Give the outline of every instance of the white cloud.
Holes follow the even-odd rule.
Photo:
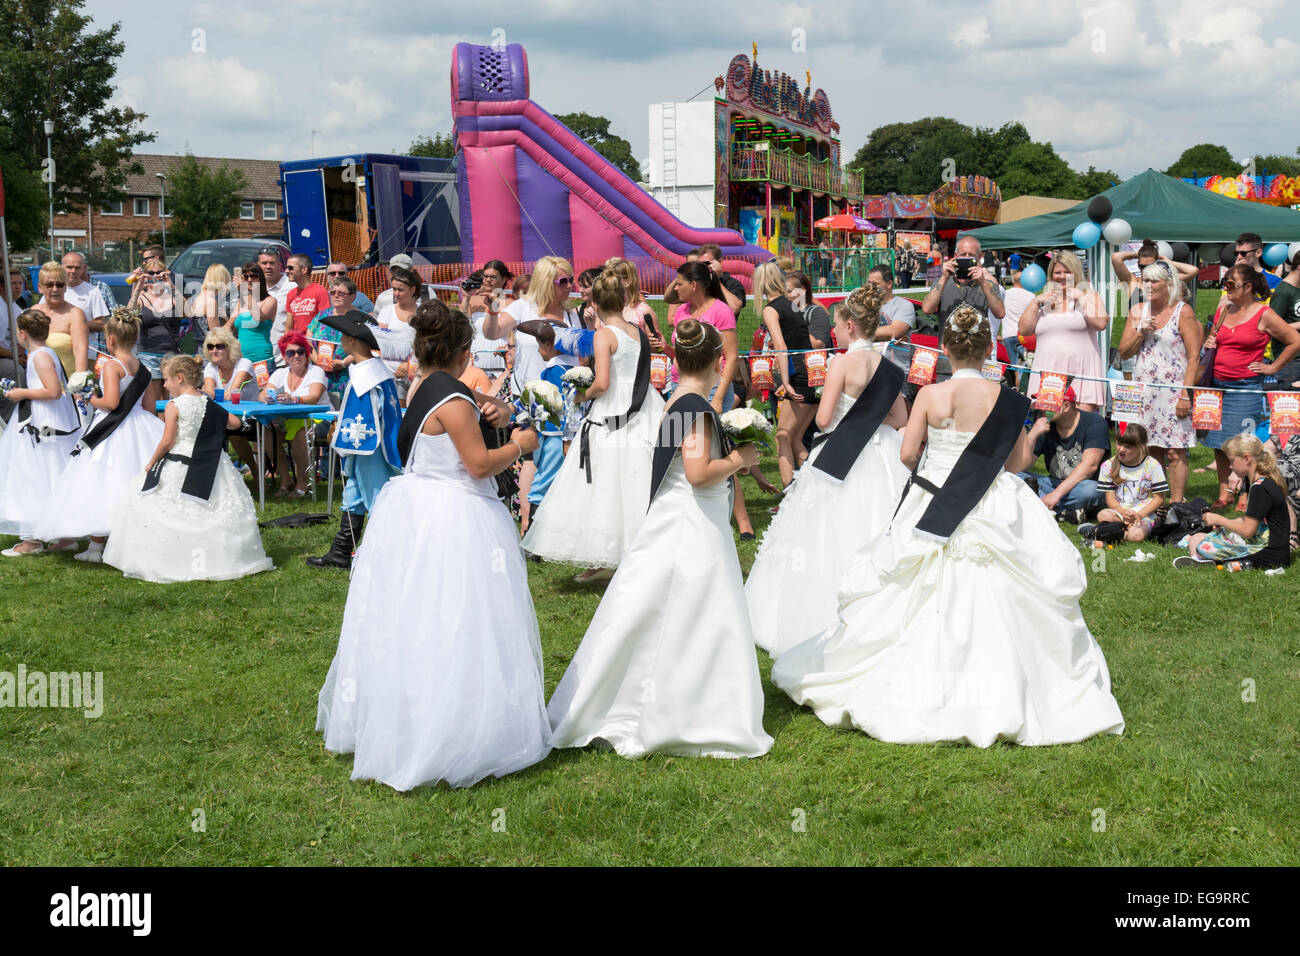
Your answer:
[[[961,23],[949,36],[955,46],[976,49],[981,47],[989,40],[989,22],[987,18],[982,16]]]

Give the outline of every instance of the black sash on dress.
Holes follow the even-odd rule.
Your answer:
[[[181,495],[200,500],[209,501],[221,456],[225,454],[228,414],[223,408],[210,399],[206,404],[202,421],[190,457],[167,454],[149,470],[142,485],[141,494],[154,491],[158,484],[164,464],[168,460],[184,463],[187,467],[181,490]]]
[[[815,468],[840,481],[844,480],[868,442],[881,425],[901,391],[904,381],[904,372],[896,365],[882,356],[875,372],[861,394],[833,431],[817,436],[813,444],[824,440],[826,445],[813,462]]]
[[[900,498],[900,507],[912,485],[916,484],[932,494],[932,499],[915,527],[916,531],[945,542],[978,503],[1004,469],[1007,459],[1023,432],[1024,421],[1031,403],[1028,397],[1004,386],[988,417],[958,458],[942,487],[913,472]]]
[[[659,434],[653,455],[650,499],[652,503],[681,444],[700,416],[708,416],[723,455],[729,454],[733,446],[722,425],[719,417],[707,399],[693,393],[686,393],[665,411],[660,424]]]
[[[42,437],[60,437],[75,433],[80,429],[58,430],[48,427],[38,428],[30,422],[33,399],[18,400],[16,410],[11,420],[18,426],[19,432],[28,434],[33,444],[38,445]],[[63,372],[63,383],[66,388],[67,374],[61,358],[53,349],[49,349],[50,354],[58,364],[58,369]],[[74,414],[79,417],[73,397],[65,392],[57,401],[65,400],[74,404]]]
[[[151,373],[142,363],[125,389],[121,391],[118,406],[95,420],[71,453],[75,457],[84,448],[93,449],[110,435],[126,418],[136,405],[140,403],[151,381]]]
[[[472,392],[464,383],[442,371],[435,371],[423,380],[414,394],[408,397],[407,408],[398,431],[398,450],[404,465],[409,464],[416,437],[421,431],[429,414],[452,394],[460,394],[468,399],[477,411]]]
[[[609,416],[599,421],[588,418],[584,419],[580,434],[579,445],[579,465],[585,469],[587,484],[592,483],[592,476],[589,443],[589,428],[599,425],[613,431],[625,426],[641,409],[649,389],[650,381],[650,349],[648,337],[643,329],[638,329],[640,341],[640,351],[637,363],[631,400],[626,411],[619,415]]]

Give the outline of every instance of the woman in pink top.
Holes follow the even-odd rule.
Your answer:
[[[1059,372],[1068,374],[1078,397],[1077,407],[1081,410],[1095,412],[1104,406],[1106,395],[1105,371],[1100,351],[1097,334],[1108,327],[1109,315],[1099,296],[1083,289],[1082,263],[1074,253],[1062,250],[1053,254],[1047,288],[1024,309],[1019,324],[1019,336],[1036,335],[1037,344],[1028,391],[1031,396],[1039,389],[1040,372]]]

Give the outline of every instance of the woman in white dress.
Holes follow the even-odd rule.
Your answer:
[[[762,756],[773,744],[762,725],[763,694],[730,522],[732,475],[757,461],[757,450],[750,444],[732,450],[706,397],[721,378],[722,340],[716,329],[686,318],[676,328],[679,385],[664,413],[654,456],[649,512],[618,568],[575,655],[548,705],[555,747],[582,747],[599,740],[629,759],[651,753],[732,758]]]
[[[262,547],[253,500],[244,482],[225,451],[226,432],[240,427],[242,422],[201,393],[201,366],[190,356],[170,356],[161,363],[164,386],[172,397],[164,412],[164,432],[142,479],[132,483],[117,499],[103,561],[130,577],[160,583],[201,580],[230,580],[274,568]]]
[[[582,426],[578,449],[567,455],[522,543],[525,551],[549,560],[593,569],[575,578],[580,583],[610,578],[646,516],[645,495],[650,483],[651,461],[665,402],[649,384],[649,344],[646,334],[624,318],[625,291],[621,277],[607,268],[593,284],[593,301],[604,326],[595,332],[593,382],[576,396],[579,403],[594,399]]]
[[[57,353],[46,345],[52,320],[45,312],[29,308],[18,316],[17,344],[27,351],[26,388],[11,388],[4,395],[18,405],[0,439],[0,534],[17,534],[24,540],[2,552],[8,558],[43,553],[46,549],[37,533],[48,516],[54,488],[69,461],[82,425],[73,399],[65,393],[66,383],[63,366]],[[56,543],[53,550],[72,550],[76,542],[68,542],[66,547]]]
[[[835,624],[838,585],[854,553],[886,531],[909,473],[900,461],[900,430],[907,422],[907,406],[901,394],[904,374],[872,347],[885,293],[869,285],[854,292],[836,313],[836,342],[848,344],[848,352],[835,358],[828,372],[817,413],[817,424],[823,431],[761,541],[745,589],[756,644],[773,657]]]
[[[980,377],[980,367],[993,346],[987,319],[963,305],[952,312],[942,331],[942,346],[954,369],[952,380],[920,390],[902,441],[903,463],[917,468],[887,535],[861,549],[841,582],[838,624],[779,656],[771,680],[832,727],[855,727],[880,740],[899,743],[955,741],[986,748],[1001,739],[1025,745],[1059,744],[1123,730],[1123,719],[1111,691],[1107,664],[1078,607],[1088,581],[1080,554],[1026,484],[1015,477],[1033,458],[1023,425],[1029,399]]]
[[[478,410],[468,387],[457,381],[471,361],[472,325],[462,313],[422,307],[413,319],[421,382],[411,394],[398,441],[407,470],[384,485],[370,514],[370,523],[355,559],[337,651],[318,697],[317,726],[329,751],[355,753],[352,779],[374,779],[401,791],[443,780],[453,787],[467,787],[490,775],[500,777],[545,759],[551,748],[545,704],[540,639],[517,532],[492,478],[538,444],[535,432],[517,428],[503,447],[489,450],[484,443]]]
[[[91,538],[87,549],[74,557],[93,564],[102,561],[104,545],[112,524],[112,506],[127,488],[134,490],[139,475],[149,462],[164,433],[164,422],[140,404],[151,382],[151,373],[132,353],[141,326],[138,313],[118,307],[105,322],[106,345],[111,357],[103,364],[100,379],[100,395],[92,395],[89,400],[96,413],[79,440],[53,492],[52,503],[39,533],[44,539],[66,539]]]

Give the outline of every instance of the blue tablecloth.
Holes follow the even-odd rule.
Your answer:
[[[225,401],[218,403],[223,409],[232,414],[263,422],[279,419],[291,419],[313,417],[332,418],[334,413],[333,406],[326,404],[311,405],[250,402],[233,403]],[[162,412],[169,403],[165,400],[156,403],[156,411]]]

